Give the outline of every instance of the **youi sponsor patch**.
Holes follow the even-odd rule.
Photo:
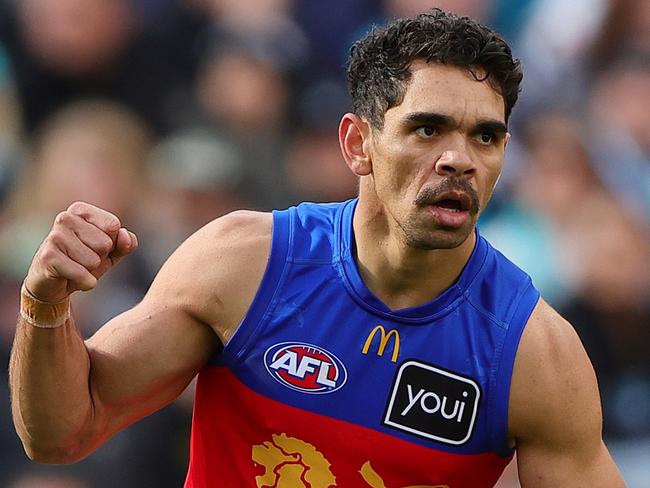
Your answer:
[[[310,394],[322,394],[331,393],[341,388],[347,380],[347,371],[342,362],[332,353],[318,346],[305,343],[291,342],[283,342],[272,346],[265,351],[264,358],[265,366],[270,375],[281,384],[291,389]]]
[[[391,394],[387,403],[383,424],[411,433],[448,444],[461,445],[468,441],[472,434],[478,410],[481,393],[479,386],[473,379],[440,368],[429,364],[409,359],[401,365],[396,375]]]

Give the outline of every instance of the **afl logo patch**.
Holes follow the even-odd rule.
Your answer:
[[[274,379],[290,389],[311,394],[322,394],[331,393],[341,388],[347,380],[347,373],[343,364],[335,355],[320,347],[311,344],[292,342],[285,342],[274,345],[267,349],[264,355],[265,368]]]

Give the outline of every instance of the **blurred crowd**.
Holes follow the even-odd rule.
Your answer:
[[[102,280],[94,293],[74,295],[73,308],[85,335],[90,335],[110,317],[140,301],[159,265],[183,239],[207,222],[236,208],[268,210],[303,201],[334,201],[355,196],[356,181],[340,157],[336,129],[340,116],[349,109],[344,65],[351,43],[377,24],[438,6],[485,21],[504,35],[524,64],[524,89],[509,126],[513,136],[494,201],[480,222],[481,231],[503,252],[532,275],[537,288],[574,324],[595,366],[603,398],[605,435],[631,488],[650,479],[650,229],[650,1],[643,0],[0,0],[0,368],[0,486],[13,488],[180,487],[186,470],[192,393],[115,437],[88,459],[72,467],[35,466],[26,459],[10,421],[6,368],[16,319],[19,288],[32,257],[56,214],[78,199],[113,211],[139,238],[141,248]]]

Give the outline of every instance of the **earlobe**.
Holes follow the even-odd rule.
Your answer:
[[[364,143],[369,134],[369,128],[368,123],[357,115],[352,113],[348,113],[343,116],[339,126],[339,141],[341,150],[344,158],[348,166],[355,175],[360,176],[365,176],[371,173],[372,167],[371,160],[366,151],[366,146]]]

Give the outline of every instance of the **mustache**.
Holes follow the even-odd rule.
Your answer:
[[[472,214],[477,214],[479,210],[479,199],[476,191],[467,180],[455,177],[448,177],[440,182],[437,186],[424,188],[417,197],[415,201],[416,205],[421,207],[433,204],[440,199],[441,195],[451,191],[455,191],[464,193],[468,195],[471,203],[468,211]]]

